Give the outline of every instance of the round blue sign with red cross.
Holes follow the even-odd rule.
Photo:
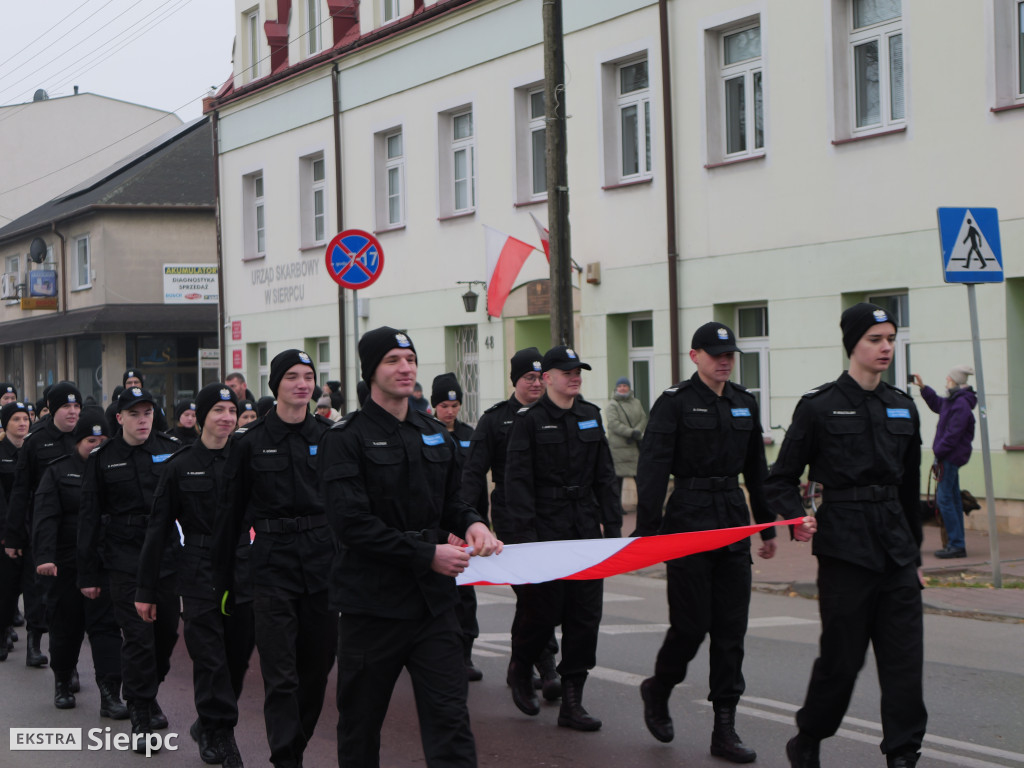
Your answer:
[[[325,257],[327,270],[332,279],[343,287],[355,290],[365,288],[373,284],[380,276],[384,261],[383,250],[378,240],[371,234],[361,230],[351,229],[337,234],[327,246]]]

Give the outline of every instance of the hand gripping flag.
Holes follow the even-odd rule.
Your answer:
[[[723,529],[632,538],[594,539],[554,541],[507,545],[499,555],[471,558],[469,567],[457,577],[457,585],[504,585],[533,584],[561,579],[576,580],[601,579],[644,568],[657,563],[726,546],[773,526],[801,524],[802,518],[771,523]]]

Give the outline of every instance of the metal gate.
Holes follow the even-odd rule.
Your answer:
[[[463,391],[463,398],[459,416],[460,421],[475,425],[480,415],[479,400],[479,359],[477,325],[454,327],[455,353],[454,373]]]

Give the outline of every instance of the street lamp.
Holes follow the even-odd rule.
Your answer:
[[[472,286],[477,284],[486,287],[486,283],[482,281],[457,281],[457,284],[465,284],[469,286],[468,290],[461,296],[466,313],[472,313],[476,311],[479,294],[473,290]]]

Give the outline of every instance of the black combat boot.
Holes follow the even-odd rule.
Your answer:
[[[559,726],[581,731],[595,731],[601,728],[602,722],[588,713],[581,703],[586,676],[562,677],[562,699],[557,722]]]
[[[10,651],[13,650],[13,641],[10,636],[14,632],[13,628],[5,628],[0,636],[0,662],[5,661],[8,657]]]
[[[73,670],[70,685],[70,689],[72,693],[76,693],[80,692],[80,679],[77,667]]]
[[[29,630],[27,633],[27,642],[26,665],[32,667],[41,667],[48,664],[48,657],[40,650],[40,645],[42,633],[37,630]]]
[[[120,698],[121,679],[116,677],[102,678],[97,677],[97,683],[100,693],[100,716],[116,720],[128,719],[129,713],[127,708]]]
[[[168,721],[155,698],[149,702],[150,712],[150,721],[151,727],[155,730],[160,730],[168,728]]]
[[[525,715],[534,716],[539,714],[539,703],[532,682],[532,671],[531,667],[514,660],[509,664],[507,681],[512,691],[513,702]]]
[[[887,755],[887,768],[915,768],[921,754],[917,752],[909,752],[898,755]]]
[[[466,676],[468,681],[480,681],[483,676],[483,672],[474,665],[472,658],[472,650],[475,638],[463,636],[464,658],[465,670]]]
[[[542,695],[546,701],[556,701],[561,697],[562,693],[561,679],[557,672],[556,668],[555,655],[546,648],[535,665],[540,677],[542,685]]]
[[[735,730],[735,719],[736,709],[735,705],[723,705],[714,703],[714,725],[711,742],[710,751],[712,755],[723,758],[735,763],[746,763],[753,762],[756,758],[756,752],[744,745]]]
[[[12,623],[12,627],[21,627],[25,625],[25,621],[24,614],[19,610],[17,610],[13,618]]]
[[[221,764],[224,759],[224,754],[221,750],[222,745],[216,737],[216,732],[203,728],[198,717],[190,728],[189,732],[192,739],[197,743],[201,760],[207,764]]]
[[[658,740],[665,743],[671,742],[674,737],[674,727],[668,708],[668,702],[670,690],[666,691],[656,678],[652,677],[641,682],[640,691],[644,706],[644,721],[650,733]]]
[[[148,740],[153,731],[150,719],[150,701],[144,700],[128,700],[127,707],[132,726],[131,733],[131,745],[134,752],[141,754],[146,754]]]
[[[20,640],[16,630],[13,626],[6,628],[6,640],[5,644],[9,652],[14,649],[14,644]]]
[[[798,734],[786,743],[786,754],[790,761],[791,768],[821,768],[819,753],[820,741],[801,734]]]
[[[217,731],[215,735],[217,745],[219,750],[223,756],[223,764],[224,768],[243,768],[243,763],[234,736],[232,728],[224,728]]]
[[[72,676],[71,673],[54,671],[55,684],[54,701],[55,707],[59,709],[68,709],[75,708],[76,704],[76,699],[70,689]]]

